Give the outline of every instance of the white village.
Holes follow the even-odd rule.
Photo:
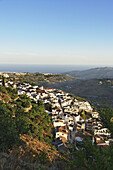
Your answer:
[[[9,80],[5,82],[5,86],[7,87],[11,85],[14,88],[18,89],[18,95],[21,95],[26,94],[26,95],[37,103],[38,103],[39,99],[43,101],[44,105],[49,105],[48,109],[46,110],[45,110],[51,118],[53,125],[52,131],[54,139],[52,144],[55,145],[58,150],[62,150],[64,152],[68,151],[67,150],[67,142],[69,142],[76,145],[83,140],[83,136],[85,135],[89,136],[92,142],[92,144],[97,143],[97,146],[109,146],[112,141],[111,136],[111,135],[108,128],[104,126],[101,120],[101,118],[98,112],[94,110],[88,101],[82,100],[81,101],[77,99],[70,94],[58,89],[48,88],[44,88],[43,86],[39,87],[37,86],[33,86],[28,83],[13,83],[15,82]],[[2,85],[2,80],[0,80],[0,85]],[[32,110],[32,107],[28,108]]]

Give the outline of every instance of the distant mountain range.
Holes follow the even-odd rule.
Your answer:
[[[113,77],[113,67],[97,67],[99,68],[94,68],[82,71],[72,71],[64,73],[64,74],[68,74],[77,78],[82,79],[101,79],[105,78],[108,79],[112,79]]]

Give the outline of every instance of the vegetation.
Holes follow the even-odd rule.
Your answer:
[[[10,87],[0,86],[0,95],[3,101],[4,99],[4,102],[8,102],[12,100],[17,98],[18,94],[17,93],[17,89],[14,89]]]
[[[2,85],[5,86],[5,79],[3,75],[2,78]]]
[[[96,170],[94,169],[103,170],[111,170],[113,165],[113,161],[112,163],[113,157],[113,145],[111,142],[110,146],[106,147],[102,147],[102,148],[97,146],[96,143],[93,146],[92,143],[88,136],[84,137],[83,135],[82,137],[82,142],[78,142],[80,143],[76,145],[76,148],[74,144],[73,146],[70,150],[71,155],[72,159],[70,165],[71,168],[68,169],[75,169],[86,170],[84,169],[91,170]],[[102,107],[96,106],[98,107],[94,109],[97,110],[98,110],[100,114],[103,124],[104,122],[105,127],[108,127],[111,133],[111,134],[113,138],[113,108],[112,110],[109,106],[101,108]]]
[[[27,122],[28,134],[33,137],[36,138],[36,139],[50,144],[52,141],[52,136],[51,131],[52,123],[49,116],[48,115],[45,111],[45,110],[44,106],[42,102],[41,101],[38,105],[34,103],[32,103],[32,109],[33,110],[29,111],[27,119],[28,119]]]
[[[75,94],[70,93],[71,97],[72,97],[80,101],[85,101],[87,100],[81,97],[73,95]]]
[[[23,144],[17,148],[13,148],[13,150],[11,150],[11,154],[16,157],[21,158],[19,157],[24,157],[24,160],[32,162],[33,158],[35,160],[37,160],[42,163],[47,163],[45,162],[50,161],[51,163],[57,159],[61,158],[61,156],[59,152],[54,148],[56,147],[53,147],[50,145],[35,139],[36,138],[33,138],[27,135],[21,135],[20,138],[23,142]],[[28,144],[29,142],[29,146]]]
[[[22,139],[21,141],[20,135],[26,134],[27,135],[38,141],[47,143],[50,145],[52,140],[52,136],[51,131],[52,123],[49,116],[48,115],[45,111],[45,109],[44,104],[40,101],[38,104],[38,105],[30,100],[26,95],[22,95],[15,100],[13,100],[11,88],[1,87],[0,88],[1,92],[10,96],[10,100],[12,100],[8,103],[6,103],[1,100],[0,103],[0,120],[1,118],[0,125],[0,150],[6,152],[16,146],[20,146],[22,143]],[[31,105],[32,105],[32,109],[27,112],[25,112],[25,108],[30,106]],[[15,93],[14,94],[17,92],[15,91],[14,90]]]
[[[31,99],[29,98],[25,95],[20,95],[20,97],[14,102],[17,106],[18,107],[29,108],[31,104]]]
[[[102,121],[107,128],[108,126],[108,128],[110,131],[113,138],[113,120],[112,122],[113,114],[113,109],[108,106],[106,107],[102,107],[104,108],[97,106],[97,108],[100,114]]]
[[[21,75],[16,76],[18,75],[15,75],[16,82],[18,79],[20,83],[21,81],[21,83],[24,82],[30,83],[32,85],[38,85],[43,82],[59,82],[70,81],[74,79],[75,79],[75,78],[69,75],[59,74],[49,74],[35,73],[28,73],[23,76]]]
[[[108,146],[110,147],[104,148],[100,148],[95,145],[93,145],[88,137],[85,137],[81,143],[79,143],[79,147],[78,145],[76,149],[74,145],[73,147],[70,151],[72,158],[72,160],[70,164],[70,168],[68,169],[72,169],[89,170],[96,170],[94,169],[103,170],[111,170],[113,165],[113,161],[112,163],[113,157],[113,145]]]

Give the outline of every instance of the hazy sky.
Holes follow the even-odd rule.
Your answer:
[[[8,64],[64,64],[93,65],[113,65],[113,0],[0,0],[0,64],[4,63]]]

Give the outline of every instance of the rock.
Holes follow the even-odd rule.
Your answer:
[[[16,170],[24,170],[21,168],[22,167],[18,165],[15,169]]]
[[[4,165],[6,164],[7,160],[7,158],[3,157],[5,158],[0,158],[0,170],[4,170]]]
[[[9,158],[8,157],[10,156],[6,153],[2,152],[0,152],[0,158],[3,157]]]

